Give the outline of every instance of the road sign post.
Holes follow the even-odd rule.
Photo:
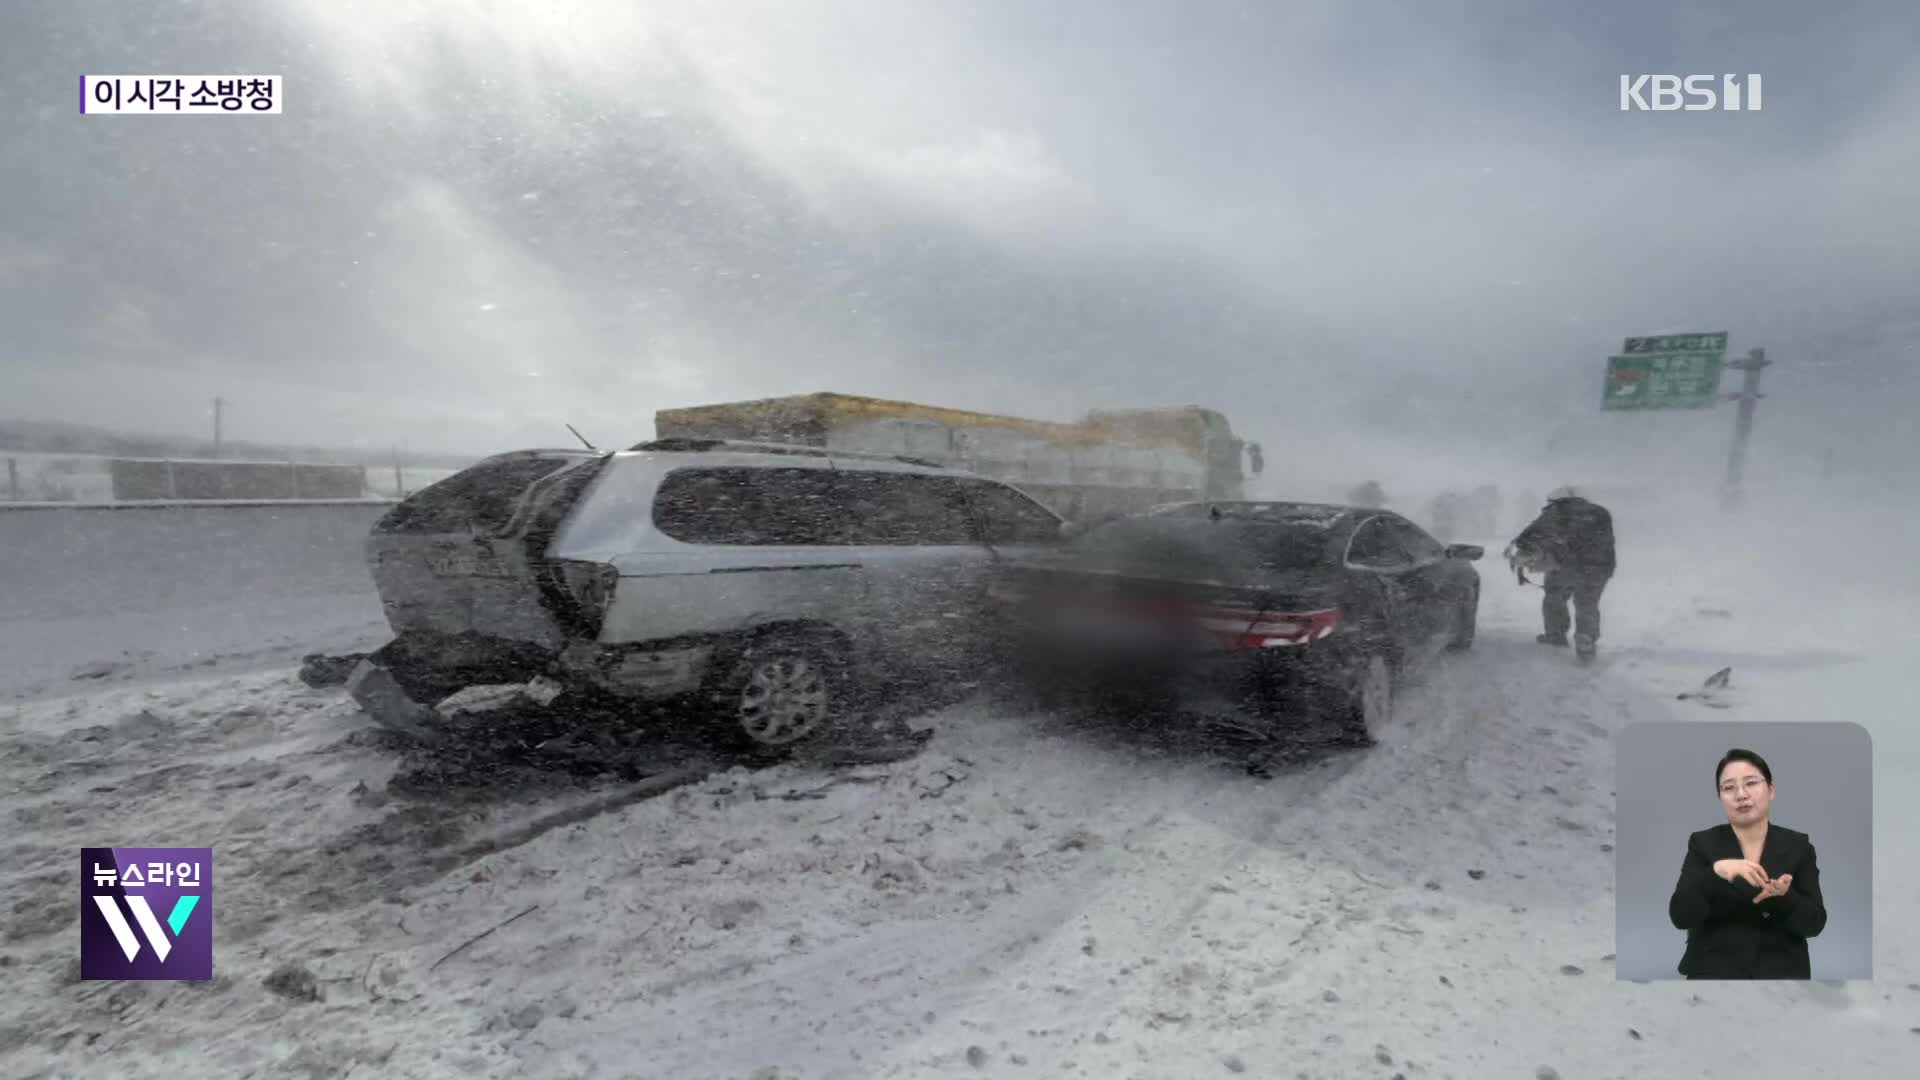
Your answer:
[[[1736,511],[1743,502],[1743,478],[1746,453],[1758,399],[1761,373],[1770,364],[1762,348],[1753,348],[1744,359],[1726,362],[1727,332],[1676,334],[1628,338],[1621,353],[1609,358],[1602,400],[1602,411],[1635,411],[1709,408],[1721,400],[1735,400],[1738,408],[1722,494],[1722,506]],[[1744,373],[1740,392],[1722,395],[1719,390],[1721,371],[1729,367]]]
[[[1738,403],[1733,439],[1729,454],[1726,479],[1723,494],[1723,504],[1728,510],[1738,509],[1743,503],[1743,475],[1747,444],[1751,431],[1757,402],[1762,396],[1759,392],[1761,373],[1771,362],[1765,359],[1765,349],[1753,348],[1745,358],[1729,365],[1744,374],[1741,390],[1733,396]]]
[[[1761,399],[1761,372],[1770,364],[1762,347],[1748,352],[1744,359],[1726,362],[1726,333],[1706,334],[1661,334],[1644,338],[1627,338],[1619,356],[1607,356],[1607,380],[1598,405],[1605,411],[1646,411],[1650,409],[1706,409],[1725,399],[1741,403],[1734,419],[1734,444],[1726,456],[1726,481],[1720,490],[1720,506],[1739,510],[1744,495],[1741,486],[1747,463],[1747,436],[1753,435],[1753,409]],[[1730,367],[1742,375],[1739,394],[1720,394],[1720,370]]]

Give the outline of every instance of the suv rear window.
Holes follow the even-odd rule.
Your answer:
[[[849,509],[833,485],[834,473],[826,468],[790,468],[714,467],[675,469],[664,478],[654,500],[653,517],[656,527],[669,537],[690,544],[741,546],[808,546],[845,544]]]
[[[904,473],[818,468],[713,467],[675,469],[664,478],[654,501],[654,523],[664,534],[683,543],[736,546],[817,545],[915,546],[973,544],[973,524],[957,483],[950,478]]]
[[[973,522],[958,482],[948,477],[895,472],[841,470],[834,477],[847,502],[850,543],[877,546],[924,546],[963,545],[975,543]]]
[[[567,454],[536,457],[518,457],[492,462],[482,462],[409,496],[381,519],[374,531],[389,534],[497,533],[509,524],[521,498],[535,482],[589,455]]]

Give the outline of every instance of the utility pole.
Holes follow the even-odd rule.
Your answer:
[[[1759,390],[1762,371],[1772,363],[1766,359],[1763,347],[1750,350],[1745,359],[1731,362],[1728,366],[1744,373],[1742,387],[1738,394],[1733,396],[1738,403],[1738,407],[1723,496],[1723,505],[1730,510],[1737,510],[1743,503],[1743,474],[1748,440],[1751,432],[1755,408],[1762,395]]]
[[[224,402],[223,398],[216,396],[213,402],[214,410],[214,444],[213,455],[216,459],[221,457],[222,451],[222,427]]]

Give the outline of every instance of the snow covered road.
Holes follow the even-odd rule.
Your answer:
[[[1920,753],[1899,686],[1915,655],[1904,582],[1834,569],[1812,609],[1769,561],[1749,565],[1645,546],[1624,549],[1603,664],[1589,671],[1531,643],[1538,592],[1517,590],[1490,564],[1479,646],[1442,660],[1405,690],[1402,730],[1374,749],[1311,748],[1284,760],[1267,780],[1245,774],[1245,747],[1224,736],[1173,738],[1117,722],[1016,714],[977,699],[924,718],[938,733],[922,756],[894,765],[733,770],[464,862],[449,855],[606,790],[556,785],[480,801],[410,799],[383,793],[396,756],[337,692],[308,690],[283,671],[99,691],[0,710],[7,821],[0,1072],[8,1076],[1085,1077],[1907,1076],[1920,1042],[1920,956],[1899,918],[1920,879],[1906,863],[1920,819],[1883,796],[1876,834],[1877,981],[1849,985],[1625,983],[1613,979],[1612,733],[1640,719],[1858,719],[1875,734],[1876,772],[1897,793]],[[210,984],[77,982],[73,861],[81,844],[211,844],[216,856],[216,979]],[[1733,710],[1699,710],[1673,697],[1728,662],[1746,696]],[[267,976],[291,964],[311,973],[314,1001],[263,990]]]

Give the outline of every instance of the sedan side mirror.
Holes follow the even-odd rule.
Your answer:
[[[1478,545],[1464,544],[1454,544],[1447,547],[1445,553],[1446,558],[1468,561],[1477,561],[1484,557],[1484,547]]]

